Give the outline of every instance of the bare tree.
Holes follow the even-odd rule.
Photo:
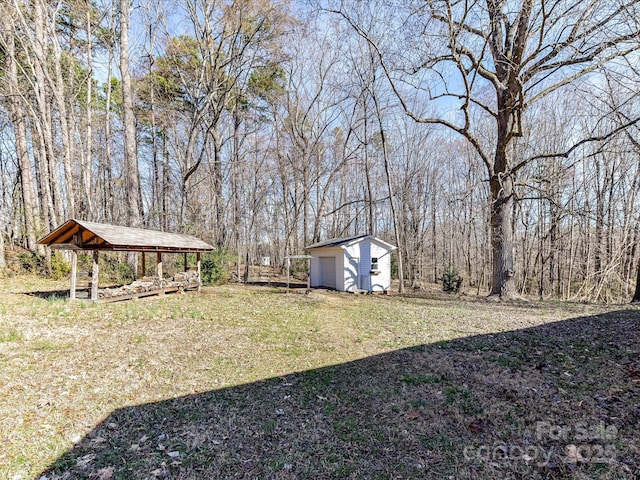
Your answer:
[[[502,298],[516,296],[512,218],[515,180],[520,170],[541,156],[565,156],[580,143],[601,138],[588,136],[559,152],[543,152],[524,158],[514,158],[513,144],[527,126],[526,110],[546,96],[638,50],[637,30],[624,21],[632,10],[635,14],[639,7],[637,1],[571,0],[523,0],[515,3],[501,0],[468,3],[449,0],[430,0],[425,2],[410,2],[404,18],[396,18],[388,24],[401,24],[406,42],[401,47],[409,52],[392,52],[394,45],[372,34],[360,20],[358,8],[368,8],[346,2],[328,6],[328,10],[338,13],[377,50],[390,83],[407,114],[418,122],[442,126],[464,137],[473,147],[486,168],[490,185],[493,266],[491,295]],[[402,82],[416,86],[420,92],[441,105],[458,108],[459,114],[452,116],[447,113],[424,116],[413,108]],[[491,126],[489,140],[481,131]],[[395,53],[391,62],[390,53]]]
[[[15,33],[14,29],[8,24],[12,16],[7,13],[3,18],[4,23],[2,30],[5,34],[0,36],[0,42],[5,53],[6,67],[6,74],[5,79],[6,89],[5,93],[14,133],[16,153],[20,172],[20,182],[21,188],[25,231],[27,242],[27,247],[31,252],[36,252],[36,237],[39,232],[40,228],[37,200],[27,138],[27,131],[25,122],[27,117],[26,100],[21,91],[19,79],[15,41],[14,37]]]
[[[86,112],[85,147],[82,157],[81,165],[82,185],[82,195],[86,208],[85,217],[93,221],[95,213],[94,201],[92,191],[93,138],[93,119],[94,97],[93,87],[94,83],[93,70],[93,27],[94,21],[93,16],[94,12],[89,1],[85,7],[86,51],[87,70],[86,81],[86,97],[85,108]]]
[[[125,197],[127,212],[127,220],[129,225],[135,227],[141,227],[141,211],[139,200],[140,179],[137,155],[137,148],[134,106],[134,98],[130,67],[129,36],[131,7],[130,0],[120,0],[120,39],[119,43],[120,51],[120,70],[122,85],[122,106],[124,137],[124,171]]]

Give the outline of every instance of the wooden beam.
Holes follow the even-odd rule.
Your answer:
[[[93,261],[92,274],[91,293],[91,297],[90,297],[92,301],[98,301],[98,290],[99,268],[98,260],[99,258],[99,253],[97,250],[93,250]]]
[[[143,251],[141,257],[141,262],[142,276],[143,278],[146,274],[146,259],[145,254]]]
[[[188,255],[186,251],[184,254],[184,271],[187,272],[188,270]]]
[[[163,288],[163,272],[162,257],[162,253],[158,251],[157,256],[157,266],[156,270],[158,278],[160,290]],[[164,296],[164,291],[161,290],[159,294],[159,296]]]
[[[75,222],[71,221],[68,221],[41,239],[39,242],[46,245],[50,245],[55,239],[55,243],[67,243],[69,239],[73,237],[74,233],[77,231]]]
[[[76,250],[71,250],[71,272],[70,295],[69,299],[74,300],[76,297],[76,285],[77,263],[77,254]]]
[[[141,292],[133,294],[125,295],[121,295],[113,297],[106,297],[100,300],[101,303],[108,303],[141,298],[155,295],[162,296],[167,293],[173,293],[179,290],[177,287],[170,287],[157,290],[153,290],[146,292]]]
[[[202,283],[201,278],[201,256],[200,252],[196,252],[197,267],[198,281],[198,286],[197,291],[200,292]]]

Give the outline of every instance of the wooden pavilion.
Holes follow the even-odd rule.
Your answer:
[[[187,253],[196,253],[198,288],[201,284],[201,265],[200,256],[202,252],[214,250],[213,246],[193,236],[152,230],[112,225],[71,219],[37,242],[55,249],[64,249],[71,250],[71,274],[70,299],[76,299],[77,251],[93,251],[93,261],[90,298],[93,302],[98,300],[98,279],[99,271],[98,260],[100,251],[113,251],[138,252],[142,253],[142,271],[145,271],[145,254],[156,252],[156,273],[158,280],[158,288],[150,294],[163,294],[168,290],[163,288],[162,253],[184,253],[185,272],[187,268]]]

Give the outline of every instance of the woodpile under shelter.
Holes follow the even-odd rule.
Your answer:
[[[146,254],[156,254],[156,275],[150,285],[142,291],[113,296],[104,300],[117,300],[156,294],[162,295],[166,292],[189,288],[201,288],[201,253],[214,250],[213,246],[191,235],[179,234],[70,219],[37,242],[53,249],[65,249],[71,251],[71,275],[70,298],[76,299],[77,251],[91,251],[93,260],[91,280],[90,299],[96,302],[99,298],[98,282],[99,270],[99,251],[138,252],[142,254],[142,272],[145,272]],[[196,268],[193,275],[183,275],[184,282],[175,282],[171,284],[163,279],[162,253],[184,254],[185,273],[188,269],[187,253],[196,253]]]

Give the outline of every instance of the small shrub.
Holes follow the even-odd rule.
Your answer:
[[[291,259],[290,268],[290,275],[294,278],[300,280],[307,280],[309,273],[309,267],[308,263],[309,263],[307,259]]]
[[[127,263],[126,253],[118,252],[105,252],[105,254],[101,255],[99,260],[100,268],[100,277],[101,281],[113,282],[119,284],[128,284],[135,280],[134,276],[134,272],[131,265]],[[93,258],[90,255],[83,259],[82,265],[91,276]],[[80,265],[80,256],[79,263]]]
[[[71,268],[70,263],[66,262],[61,252],[55,252],[51,255],[51,263],[49,275],[52,279],[59,280],[67,276],[71,273]]]
[[[50,260],[50,264],[48,265],[45,257],[33,252],[23,252],[18,255],[18,263],[21,270],[26,273],[35,274],[48,277],[59,280],[69,275],[71,270],[70,264],[65,260],[62,252],[58,251],[54,251],[51,255]]]
[[[390,266],[390,274],[392,279],[397,279],[399,278],[398,265],[398,256],[399,254],[397,250],[391,255]]]
[[[40,274],[44,273],[45,267],[45,259],[44,257],[33,252],[25,252],[18,255],[18,259],[20,267],[23,271],[27,273]]]
[[[230,279],[231,265],[234,259],[232,252],[222,248],[204,254],[201,263],[201,275],[203,285],[207,285],[224,284]]]
[[[128,284],[135,280],[135,276],[131,265],[125,262],[122,262],[117,264],[116,278],[117,282],[124,284]]]
[[[441,282],[443,291],[449,293],[455,293],[459,292],[463,279],[458,273],[456,268],[450,265],[448,268],[446,268],[439,280]]]
[[[181,272],[186,270],[185,265],[184,258],[184,254],[178,254],[175,258],[175,265],[176,271]],[[187,266],[191,268],[195,267],[196,263],[196,253],[187,253]]]

